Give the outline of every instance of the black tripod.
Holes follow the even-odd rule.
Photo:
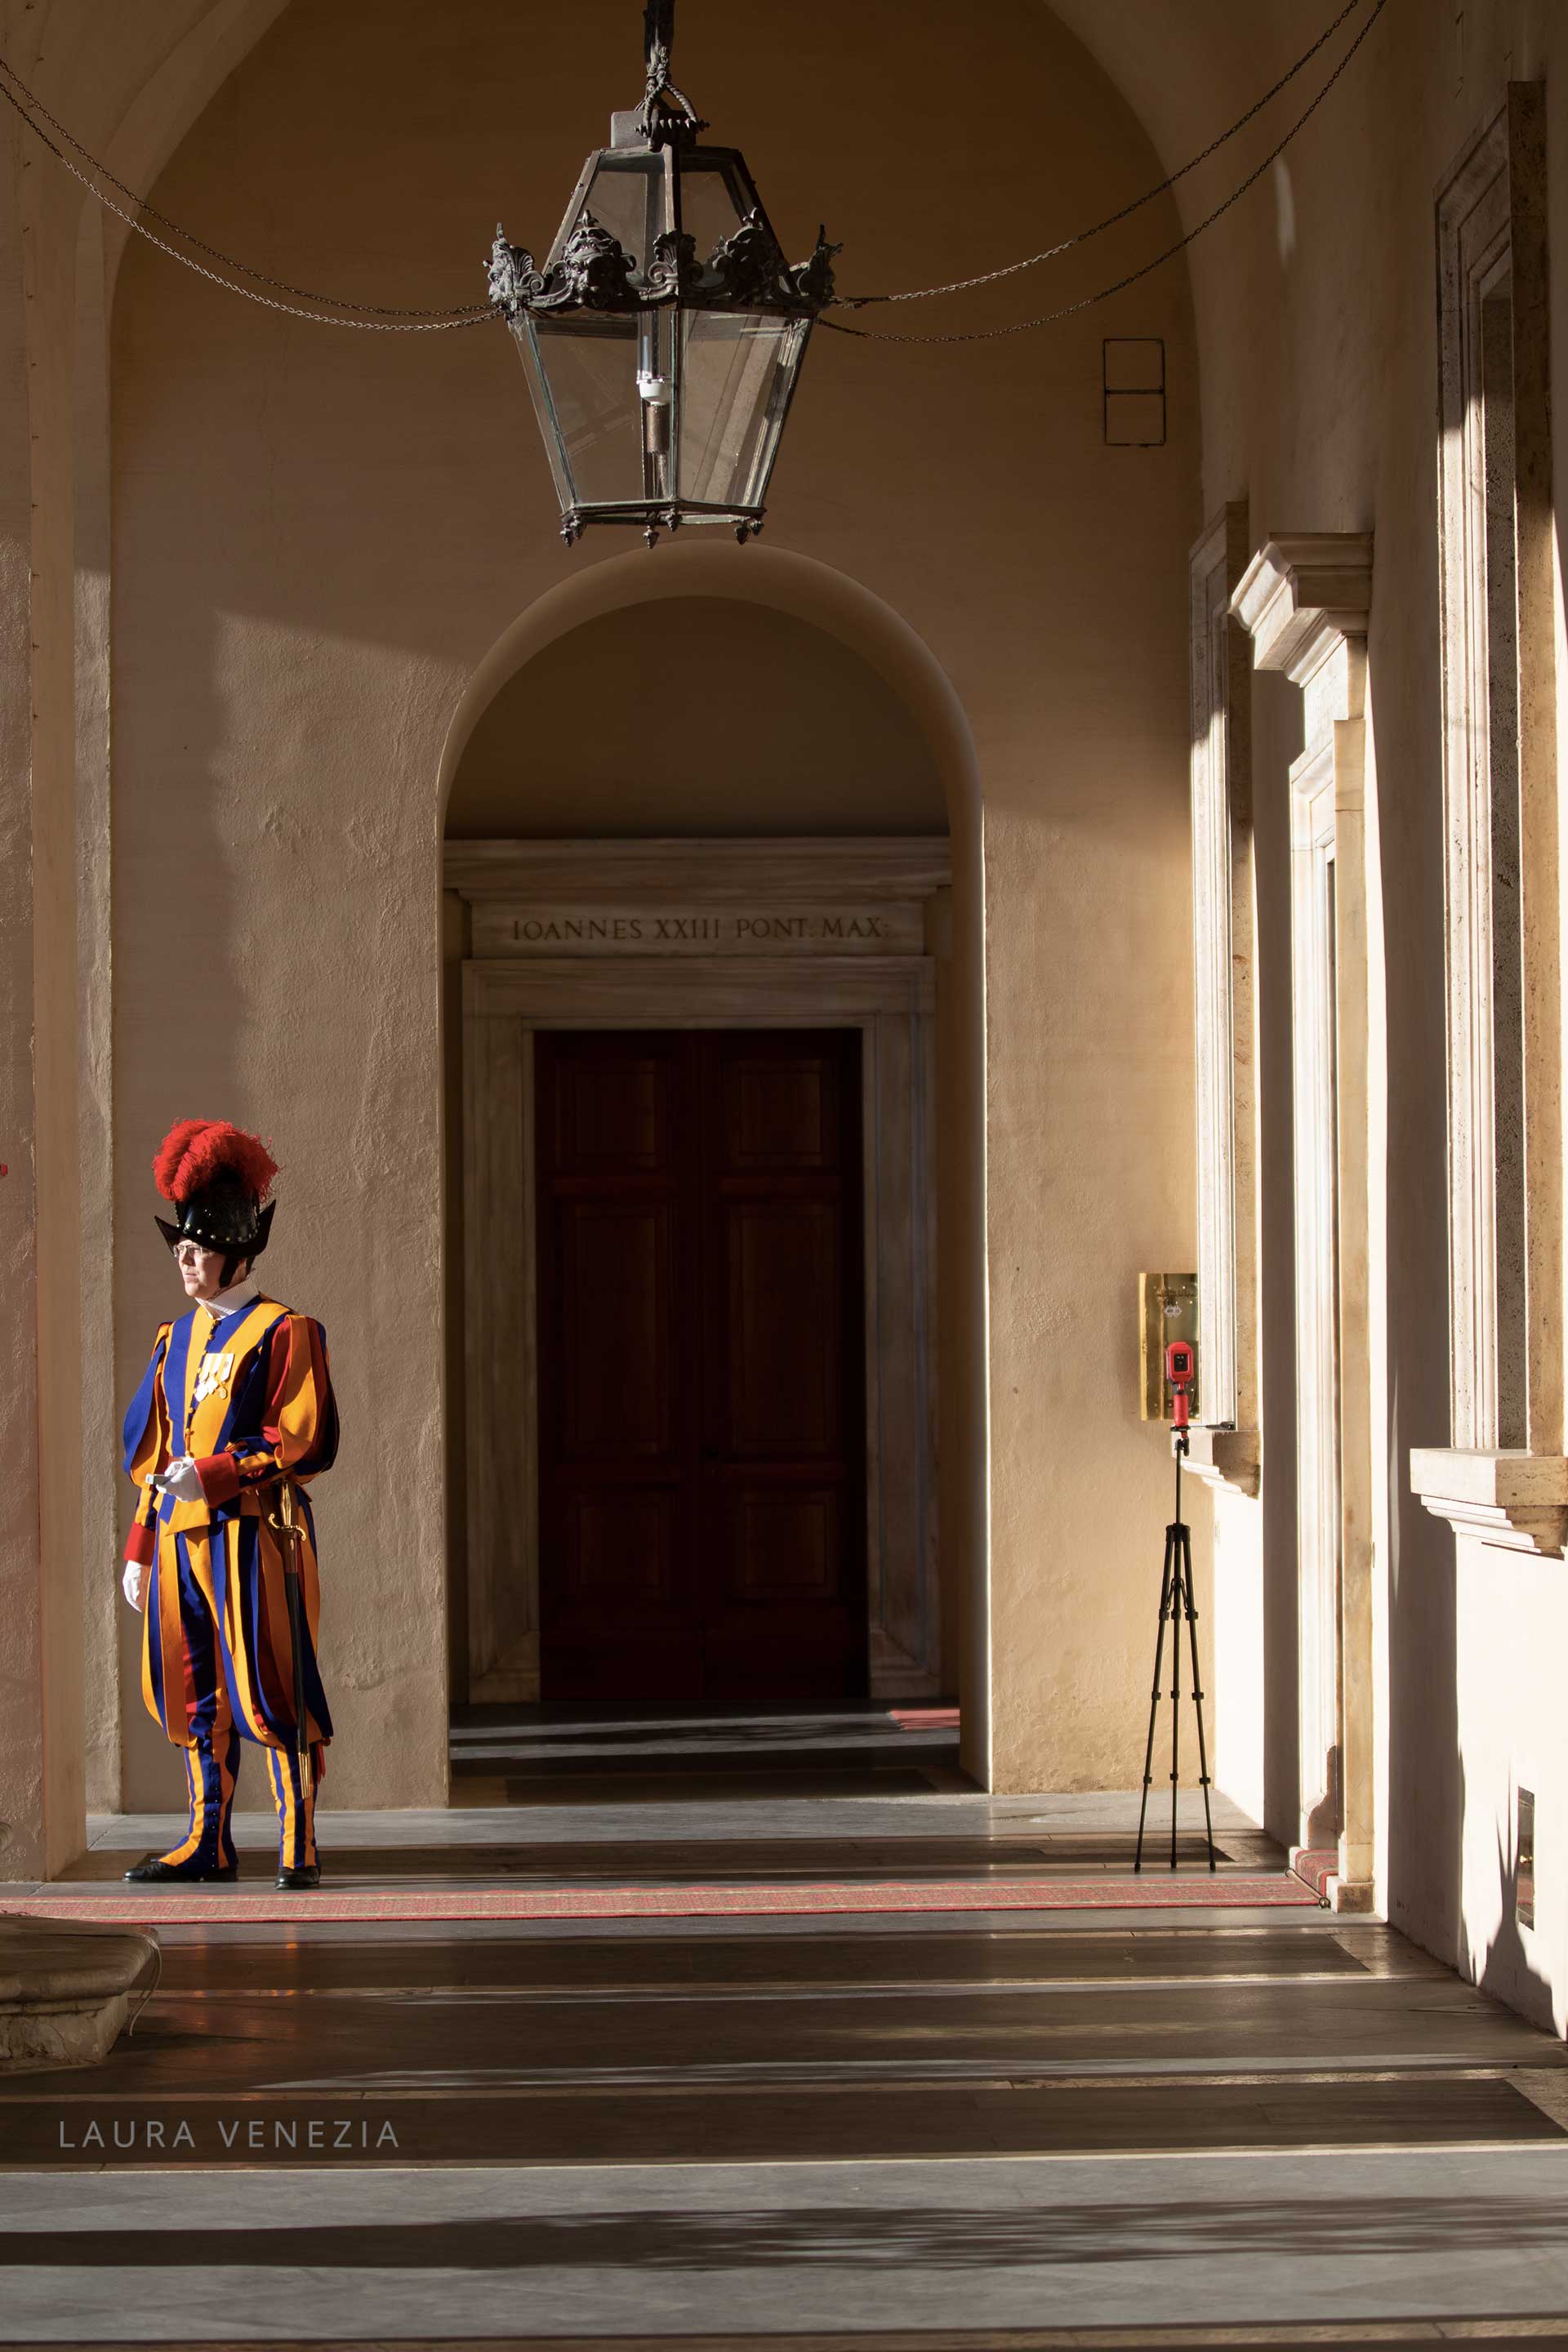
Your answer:
[[[1209,1870],[1215,1872],[1216,1861],[1213,1834],[1196,1633],[1196,1613],[1194,1597],[1190,1532],[1181,1515],[1181,1475],[1189,1444],[1186,1428],[1179,1423],[1173,1433],[1176,1486],[1175,1516],[1166,1530],[1161,1605],[1134,1872],[1141,1870],[1166,1628],[1168,1620],[1172,1630],[1173,1707],[1171,1870],[1177,1869],[1177,1803],[1179,1771],[1180,1622],[1184,1615],[1189,1638],[1206,1834]]]

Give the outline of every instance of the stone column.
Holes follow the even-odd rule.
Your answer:
[[[5,1269],[0,1293],[5,1379],[0,1389],[0,1879],[47,1875],[64,1867],[85,1845],[81,1650],[79,1359],[76,1076],[77,1034],[70,399],[74,312],[74,208],[8,122],[0,137],[0,1223]]]

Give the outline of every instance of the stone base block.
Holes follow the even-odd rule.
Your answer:
[[[156,1958],[155,1939],[137,1931],[78,1927],[61,1922],[0,1914],[0,2074],[90,2065],[105,2058],[127,2023],[131,1992]]]

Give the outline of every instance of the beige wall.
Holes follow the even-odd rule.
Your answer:
[[[8,1322],[4,1440],[17,1468],[0,1559],[5,1634],[0,1652],[0,1869],[11,1874],[61,1867],[79,1848],[88,1750],[81,1614],[80,1201],[78,1143],[78,955],[74,730],[73,367],[77,338],[74,204],[7,126],[5,145],[5,219],[0,250],[5,325],[0,397],[6,458],[0,491],[0,610],[4,610],[3,806],[5,897],[0,926],[6,1055],[4,1076],[5,1312]],[[35,29],[12,20],[13,56],[30,60]]]
[[[55,877],[43,873],[48,828],[34,807],[29,751],[31,446],[24,302],[20,167],[15,138],[6,132],[3,151],[10,194],[0,247],[0,404],[4,456],[0,467],[0,756],[5,782],[0,833],[0,1113],[10,1145],[0,1191],[5,1218],[4,1280],[5,1357],[13,1372],[0,1390],[0,1436],[16,1470],[0,1509],[0,1865],[11,1875],[29,1874],[58,1853],[56,1816],[72,1796],[68,1747],[80,1731],[67,1713],[65,1744],[51,1753],[47,1712],[70,1701],[72,1680],[47,1614],[40,1568],[45,1471],[37,1439],[48,1374],[36,1335],[49,1287],[49,1260],[58,1244],[47,1229],[47,1134],[37,1119],[32,1043],[39,992],[36,904]],[[68,1580],[79,1558],[74,1542],[60,1543],[58,1521],[49,1559],[56,1577]]]
[[[942,834],[948,807],[936,760],[910,706],[859,655],[825,630],[768,606],[717,594],[620,607],[559,637],[498,689],[466,741],[446,808],[448,838],[702,837]]]

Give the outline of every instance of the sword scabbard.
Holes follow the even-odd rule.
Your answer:
[[[284,1538],[283,1549],[293,1652],[296,1746],[302,1787],[309,1794],[313,1785],[313,1769],[307,1732],[307,1711],[303,1653],[307,1632],[300,1557],[302,1529],[295,1513],[292,1482],[286,1472],[280,1472],[277,1480],[280,1529]]]
[[[295,1513],[292,1482],[286,1474],[281,1474],[278,1481],[280,1523],[285,1538],[285,1561],[287,1572],[295,1575],[299,1574],[299,1555],[300,1530]]]

